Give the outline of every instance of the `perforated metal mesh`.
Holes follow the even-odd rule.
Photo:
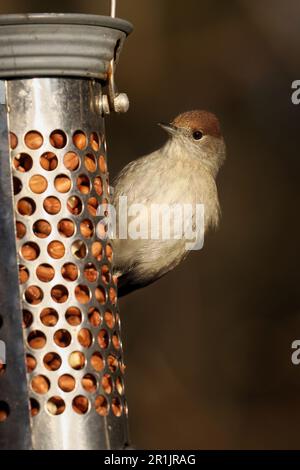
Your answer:
[[[100,84],[91,80],[52,78],[7,81],[11,163],[13,177],[16,232],[19,271],[20,293],[22,302],[24,337],[33,434],[33,447],[38,448],[121,448],[127,441],[127,407],[124,395],[124,368],[116,288],[112,275],[111,264],[113,255],[110,243],[96,236],[105,230],[105,225],[98,225],[101,218],[97,214],[99,205],[109,203],[109,185],[107,169],[104,124],[96,105],[101,92]]]

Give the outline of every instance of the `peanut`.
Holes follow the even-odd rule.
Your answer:
[[[117,296],[116,291],[115,289],[111,287],[109,290],[109,298],[112,304],[115,304],[117,300]]]
[[[31,286],[27,288],[25,292],[25,297],[28,303],[35,305],[41,302],[43,295],[42,291],[39,287],[35,286]]]
[[[26,362],[27,372],[30,373],[35,369],[37,363],[36,359],[32,356],[27,354],[26,357]]]
[[[106,349],[108,346],[109,339],[108,334],[106,330],[102,329],[103,330],[100,330],[97,337],[98,341],[99,344],[102,349]]]
[[[115,324],[115,320],[113,314],[111,312],[107,311],[106,311],[104,315],[104,319],[108,327],[111,329],[113,328]]]
[[[80,223],[80,230],[83,237],[87,238],[91,238],[91,237],[93,234],[93,225],[89,220],[85,220]]]
[[[34,335],[36,336],[32,336],[29,340],[29,344],[31,348],[36,349],[40,349],[44,347],[46,343],[46,339],[44,336]]]
[[[65,253],[65,248],[63,244],[60,242],[58,241],[54,241],[49,244],[47,249],[48,253],[51,257],[55,259],[59,259],[63,257]]]
[[[64,175],[60,175],[55,178],[55,188],[56,188],[58,192],[65,193],[69,191],[71,187],[71,182],[70,178]]]
[[[104,304],[106,299],[106,294],[104,289],[100,286],[96,288],[95,292],[95,296],[97,300],[100,304]]]
[[[1,409],[0,412],[0,422],[4,422],[7,419],[8,415],[8,411],[7,411],[3,409]]]
[[[53,415],[58,415],[62,414],[65,408],[65,404],[64,402],[61,398],[57,397],[52,397],[47,403],[47,408],[50,414],[51,413]]]
[[[86,374],[82,379],[81,383],[83,388],[90,393],[94,393],[96,390],[97,386],[95,378],[90,374]]]
[[[43,204],[45,211],[52,215],[56,214],[60,211],[61,207],[61,203],[60,202],[56,197],[50,196],[45,199]]]
[[[75,380],[71,375],[65,374],[61,376],[58,381],[59,386],[64,392],[68,392],[72,391],[75,387]]]
[[[97,209],[99,204],[98,203],[97,199],[94,197],[90,197],[92,198],[89,198],[87,206],[90,214],[95,217],[97,214]]]
[[[18,221],[16,223],[16,235],[18,239],[22,239],[26,233],[26,228],[24,224]]]
[[[94,132],[93,132],[90,137],[90,144],[91,146],[94,151],[98,151],[99,149],[99,140],[98,135]]]
[[[48,379],[45,376],[39,375],[32,379],[31,384],[32,389],[37,393],[41,394],[45,394],[49,390],[50,386]]]
[[[111,245],[107,244],[105,248],[106,256],[109,261],[112,262],[113,255],[113,251]]]
[[[39,194],[43,193],[46,190],[48,185],[47,181],[43,176],[39,175],[35,175],[31,177],[29,183],[30,189],[35,193]]]
[[[72,263],[66,263],[62,268],[62,275],[64,278],[65,279],[70,281],[74,281],[77,279],[78,275],[78,269],[76,265]]]
[[[44,309],[43,309],[40,315],[40,318],[42,322],[45,326],[50,326],[48,327],[55,326],[58,320],[58,315],[56,311],[54,309],[50,308],[46,308]]]
[[[69,357],[69,363],[72,368],[76,370],[79,370],[83,368],[85,364],[85,359],[84,355],[80,352],[78,351],[74,351],[76,352],[72,352]]]
[[[67,347],[70,343],[71,341],[71,337],[70,333],[66,330],[64,330],[63,329],[55,332],[54,336],[54,340],[57,345],[63,348]]]
[[[63,148],[66,144],[66,138],[63,132],[58,130],[59,131],[54,131],[50,136],[50,142],[53,147],[58,148]]]
[[[102,379],[101,383],[105,393],[108,394],[110,394],[112,391],[112,384],[111,377],[107,374],[105,374]]]
[[[78,396],[74,398],[72,404],[73,410],[77,412],[79,414],[84,414],[87,412],[88,408],[88,400],[86,397],[82,396]]]
[[[103,186],[102,179],[100,177],[96,177],[94,180],[94,188],[96,192],[98,195],[102,195],[103,191]]]
[[[86,286],[77,286],[75,289],[75,296],[78,301],[83,304],[88,303],[90,299],[90,295],[89,290]]]
[[[108,267],[107,265],[103,265],[101,268],[101,277],[103,282],[105,283],[109,283],[111,278],[110,272]]]
[[[112,338],[112,342],[115,348],[115,349],[119,349],[120,347],[120,342],[118,337],[117,334],[113,334]]]
[[[101,243],[97,241],[92,244],[92,250],[91,248],[92,254],[92,256],[99,261],[101,261],[102,257],[102,245]]]
[[[89,266],[89,264],[84,270],[84,275],[87,280],[92,283],[96,281],[98,277],[98,273],[96,269],[93,265]]]
[[[27,269],[23,266],[20,266],[19,269],[19,283],[22,284],[26,282],[29,278],[29,273]]]
[[[46,238],[51,232],[51,226],[47,221],[43,220],[38,220],[33,226],[33,230],[36,236],[40,238]]]
[[[66,319],[69,324],[73,326],[76,326],[80,324],[82,320],[82,315],[80,311],[77,307],[69,307],[66,313]]]
[[[107,167],[105,159],[103,155],[102,154],[99,158],[99,166],[100,170],[102,173],[106,173],[107,169]]]
[[[122,412],[122,407],[119,401],[119,399],[115,398],[113,398],[111,406],[112,410],[116,417],[117,416],[121,416]]]
[[[33,321],[33,316],[31,312],[27,310],[23,310],[23,319],[22,324],[23,328],[27,328],[30,327]]]
[[[58,164],[58,160],[55,154],[51,152],[45,152],[40,158],[40,163],[43,169],[47,170],[48,171],[54,170],[57,166]]]
[[[81,345],[82,346],[86,348],[90,347],[90,346],[92,342],[92,338],[91,334],[89,330],[85,328],[84,328],[80,330],[78,334],[78,340]]]
[[[77,178],[77,186],[79,191],[83,194],[88,194],[90,191],[90,182],[87,176],[83,175],[82,175]]]
[[[123,384],[120,378],[121,377],[117,377],[115,384],[116,384],[116,388],[119,394],[122,395],[124,390]]]
[[[15,157],[13,162],[16,169],[21,172],[26,172],[30,170],[33,164],[32,159],[28,154],[22,153]]]
[[[26,243],[28,244],[24,244],[21,249],[22,256],[27,260],[32,261],[30,260],[35,260],[38,256],[39,255],[39,251],[38,246],[32,243]]]
[[[109,355],[107,359],[107,363],[109,368],[111,371],[111,372],[115,372],[117,369],[119,364],[117,358],[112,355]]]
[[[17,137],[14,133],[10,132],[9,133],[9,137],[10,145],[11,149],[15,149],[17,147],[18,141]]]
[[[82,150],[86,147],[87,141],[85,134],[81,132],[76,132],[73,136],[73,142],[76,147],[81,150]]]
[[[80,159],[78,155],[74,152],[69,152],[65,154],[64,159],[64,164],[67,169],[71,171],[72,171],[76,170],[79,166],[80,162]]]
[[[82,210],[82,204],[80,199],[76,196],[72,196],[68,199],[67,206],[68,210],[73,214],[76,215],[80,214]]]
[[[33,402],[33,399],[31,399],[30,402],[31,406],[30,410],[31,414],[32,417],[36,416],[39,412],[39,407],[36,401]]]
[[[58,369],[61,365],[61,360],[57,353],[49,353],[47,354],[46,354],[43,360],[45,367],[49,370],[54,371]]]
[[[54,300],[58,303],[64,303],[68,298],[68,294],[67,289],[63,286],[56,286],[51,289],[51,295]]]
[[[107,401],[105,397],[101,395],[102,396],[98,396],[95,400],[95,408],[97,413],[102,416],[106,416],[108,413],[108,408]]]
[[[37,149],[41,147],[43,143],[43,139],[42,135],[39,132],[34,131],[28,132],[25,137],[25,145],[31,149]]]
[[[87,156],[86,154],[84,161],[86,169],[90,172],[95,172],[96,170],[96,163],[95,159],[93,155],[88,154]]]
[[[96,327],[100,325],[101,323],[101,317],[100,312],[96,309],[92,307],[89,311],[88,316],[90,322],[92,326]]]
[[[60,221],[58,225],[58,229],[60,234],[65,236],[66,237],[70,237],[74,234],[75,228],[74,224],[71,220],[65,219],[64,219]]]
[[[55,270],[50,265],[44,264],[37,267],[36,272],[38,279],[44,282],[48,282],[52,280],[53,279],[55,274]]]
[[[33,201],[32,201],[28,198],[22,198],[24,199],[20,199],[18,203],[18,210],[21,215],[32,215],[35,210],[35,206]]]
[[[99,352],[98,354],[97,352],[93,354],[90,360],[92,367],[98,372],[100,372],[104,367],[104,362],[102,357]]]

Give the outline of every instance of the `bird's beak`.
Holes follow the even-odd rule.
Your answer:
[[[177,129],[177,127],[172,124],[168,123],[158,123],[158,125],[168,133],[168,134],[173,135],[176,133]]]

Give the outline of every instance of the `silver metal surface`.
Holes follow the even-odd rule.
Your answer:
[[[25,366],[25,356],[23,343],[21,306],[19,293],[15,235],[15,219],[14,212],[11,168],[9,154],[7,118],[7,110],[5,100],[5,82],[0,80],[0,94],[1,98],[0,109],[0,223],[1,231],[0,254],[0,340],[5,342],[6,348],[6,364],[0,366],[0,449],[31,449],[31,432],[29,418],[29,404]]]
[[[117,113],[125,113],[128,111],[129,107],[129,99],[126,93],[119,93],[115,96],[114,101],[114,111]]]
[[[77,24],[84,25],[103,26],[112,29],[117,29],[129,34],[132,30],[132,26],[130,22],[120,18],[112,18],[109,16],[75,13],[28,13],[24,14],[9,14],[0,16],[0,24],[15,25],[27,23],[30,24]]]
[[[111,16],[111,17],[115,18],[116,14],[116,0],[110,0],[111,6],[111,10],[110,8],[111,14],[110,12]]]
[[[121,19],[95,15],[71,14],[56,14],[45,13],[37,14],[0,15],[0,77],[68,76],[97,78],[103,80],[107,79],[111,59],[115,56],[114,62],[117,61],[125,39],[132,29],[131,24]]]
[[[117,304],[114,299],[115,286],[113,280],[109,253],[106,249],[109,244],[99,240],[96,235],[96,227],[100,218],[90,212],[91,197],[95,203],[109,201],[108,173],[105,168],[106,152],[104,121],[99,112],[97,101],[102,92],[100,83],[94,80],[62,78],[35,78],[7,81],[7,91],[9,111],[9,129],[13,134],[11,156],[15,188],[14,200],[16,219],[26,227],[26,234],[17,241],[18,260],[30,277],[19,287],[23,308],[32,319],[24,330],[24,341],[26,353],[36,361],[36,367],[28,375],[29,396],[37,405],[32,421],[32,440],[34,449],[110,449],[123,448],[128,443],[127,410],[123,385],[123,356],[120,335],[120,324]],[[12,216],[6,223],[10,230],[8,244],[5,248],[6,258],[13,266],[10,293],[2,292],[2,298],[8,302],[14,302],[14,308],[17,313],[17,295],[11,295],[17,286]],[[57,167],[49,171],[41,166],[41,156],[46,152],[52,152],[57,158]],[[42,264],[48,264],[54,269],[54,277],[46,282],[39,278],[37,268]],[[45,357],[49,352],[59,355],[62,364],[55,371],[46,368]],[[34,225],[39,219],[50,223],[51,233],[43,239],[38,236]],[[82,317],[80,324],[71,326],[66,315],[69,306],[80,309]],[[67,263],[72,263],[78,268],[78,278],[72,281],[63,278],[63,266]],[[56,310],[57,323],[52,325],[43,323],[41,313],[46,307]],[[79,158],[79,167],[73,170],[66,168],[64,159],[67,152],[74,152]],[[73,235],[66,237],[59,231],[60,223],[64,218],[74,223],[75,231]],[[56,197],[60,206],[57,214],[50,214],[45,210],[46,197]],[[70,214],[68,202],[76,197],[81,201],[83,211],[79,214]],[[88,263],[92,263],[98,272],[96,281],[87,280],[83,272]],[[54,257],[50,247],[52,242],[60,242],[65,249],[62,258]],[[36,260],[26,259],[24,249],[29,243],[38,248]],[[70,391],[61,388],[60,381],[64,374],[70,374],[74,388]],[[52,289],[61,285],[69,297],[58,303]],[[66,139],[61,148],[55,148],[52,132],[58,130]],[[74,370],[71,356],[74,352],[83,354],[82,368]],[[100,312],[101,322],[97,325],[91,323],[88,310],[93,307]],[[28,137],[30,130],[40,134],[38,148],[32,149]],[[33,192],[32,177],[44,177],[42,192]],[[86,253],[81,260],[75,256],[74,241],[86,246]],[[71,182],[67,192],[60,192],[56,181],[62,176]],[[96,385],[95,390],[88,391],[83,380],[85,375],[90,373]],[[103,358],[103,370],[96,371],[93,364],[94,353]],[[77,286],[83,286],[89,296],[85,304],[76,293]],[[0,208],[2,216],[7,215],[7,194],[2,194]],[[34,304],[28,294],[32,287],[38,288],[41,295]],[[91,336],[91,344],[84,344],[79,338],[85,328]],[[20,213],[20,204],[30,202],[33,214]],[[94,242],[102,243],[102,248],[97,260],[93,254]],[[93,232],[88,235],[82,232],[82,225],[87,219]],[[85,146],[79,148],[76,144],[76,136],[88,138]],[[90,138],[93,134],[99,137],[99,150],[92,144]],[[41,348],[37,349],[32,337],[42,338]],[[19,165],[25,155],[29,156],[30,165]],[[17,344],[18,356],[22,356],[22,343],[20,337]],[[90,186],[82,187],[77,178],[85,178]],[[107,403],[107,407],[99,408],[99,397]],[[98,302],[100,289],[105,295],[104,302]],[[22,375],[23,392],[27,383]],[[104,192],[97,190],[100,181]],[[35,383],[42,375],[44,381]],[[100,410],[104,415],[107,409],[107,416],[98,415]],[[58,396],[61,401],[51,399]]]
[[[115,49],[114,53],[114,57],[111,59],[107,75],[107,94],[103,93],[101,99],[98,101],[101,114],[106,115],[110,114],[111,110],[117,113],[124,113],[128,111],[129,107],[129,99],[126,93],[118,93],[114,77],[115,65],[119,52],[120,41],[118,42]],[[116,0],[110,0],[110,14],[113,19],[116,15]]]
[[[107,82],[108,95],[107,93],[108,99],[109,109],[117,113],[124,113],[128,111],[129,107],[129,101],[128,96],[124,93],[118,93],[117,88],[115,81],[115,62],[112,58],[108,72]],[[105,107],[105,103],[103,106]]]

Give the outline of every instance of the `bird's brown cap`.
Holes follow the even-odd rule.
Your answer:
[[[198,130],[202,131],[204,135],[209,135],[215,137],[221,137],[222,135],[219,121],[215,114],[207,111],[201,110],[196,110],[192,111],[185,112],[179,115],[173,120],[171,124],[177,127],[182,128],[188,128],[193,130]]]

